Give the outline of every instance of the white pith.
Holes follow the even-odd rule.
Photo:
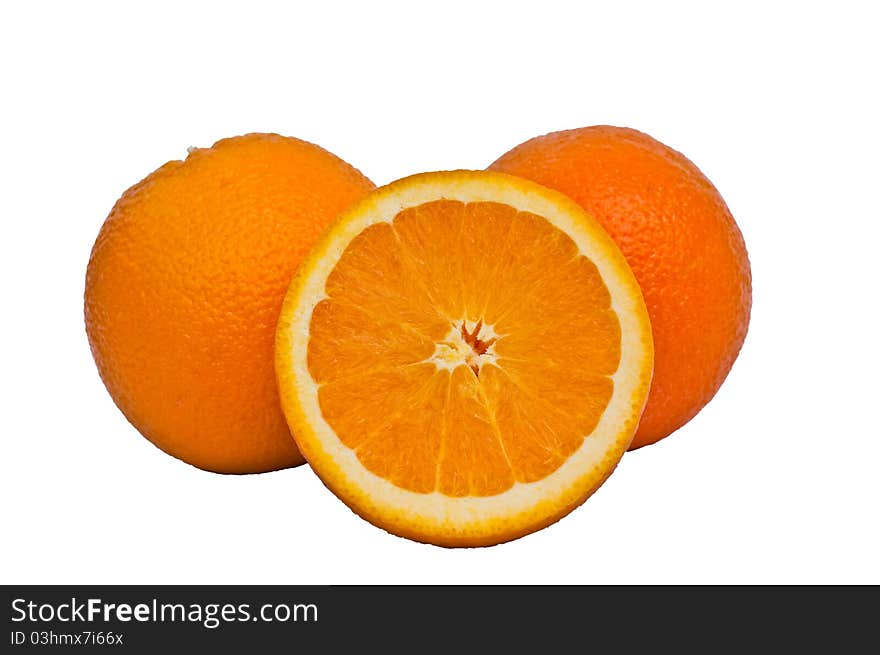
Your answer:
[[[449,332],[443,340],[435,344],[435,352],[427,361],[433,363],[437,369],[451,370],[463,365],[481,370],[484,365],[497,363],[497,357],[493,344],[489,346],[485,353],[477,354],[472,347],[463,337],[461,331],[462,324],[470,334],[477,329],[478,324],[473,321],[461,320],[453,323]],[[499,337],[492,326],[480,323],[477,335],[482,341],[490,341]]]

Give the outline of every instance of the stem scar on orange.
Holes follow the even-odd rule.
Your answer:
[[[185,161],[171,161],[125,192],[101,228],[88,265],[85,290],[85,324],[95,362],[108,391],[125,416],[142,434],[165,452],[203,469],[231,473],[261,472],[303,463],[282,415],[273,370],[274,329],[284,295],[296,267],[332,219],[342,210],[371,191],[375,186],[354,168],[322,148],[300,140],[272,134],[251,134],[220,141],[208,149],[193,149]]]
[[[617,246],[596,221],[565,196],[523,179],[492,172],[459,171],[415,175],[377,190],[341,215],[302,265],[287,294],[277,329],[276,366],[282,405],[302,453],[326,485],[359,515],[394,534],[445,546],[486,546],[519,537],[552,523],[582,503],[607,478],[631,442],[647,395],[653,368],[649,319],[638,285]]]
[[[683,155],[637,130],[607,126],[596,126],[553,133],[532,139],[510,150],[489,167],[493,170],[520,176],[557,190],[572,198],[601,223],[620,247],[641,286],[651,319],[655,349],[655,368],[651,392],[632,448],[657,442],[688,422],[710,401],[728,375],[747,334],[751,305],[751,271],[743,237],[721,195],[699,169]]]

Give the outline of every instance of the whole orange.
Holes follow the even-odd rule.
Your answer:
[[[714,396],[737,358],[748,328],[751,303],[751,272],[743,237],[721,195],[695,165],[682,154],[637,130],[608,126],[595,126],[547,134],[530,140],[510,150],[489,167],[494,170],[525,177],[570,196],[596,218],[617,242],[640,284],[650,316],[655,348],[655,366],[651,391],[631,448],[638,448],[664,438],[694,417]]]
[[[295,269],[330,222],[342,210],[371,191],[375,186],[353,167],[315,144],[271,134],[251,134],[220,141],[208,149],[193,149],[185,161],[170,161],[124,193],[101,228],[88,263],[85,291],[85,324],[94,359],[110,395],[129,421],[161,450],[203,469],[229,473],[259,472],[298,465],[304,461],[291,437],[281,409],[274,374],[274,330],[286,290]]]

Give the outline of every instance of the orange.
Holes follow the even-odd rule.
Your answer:
[[[297,465],[303,461],[287,428],[278,399],[273,366],[274,329],[284,294],[296,267],[335,215],[373,189],[373,184],[351,166],[316,145],[271,134],[252,134],[220,141],[209,149],[194,149],[184,161],[171,161],[122,194],[100,231],[88,265],[85,294],[85,323],[95,362],[109,393],[130,422],[146,437],[165,452],[206,470],[231,473],[259,472]]]
[[[283,408],[302,453],[325,484],[358,514],[390,532],[421,541],[448,546],[489,545],[521,536],[556,521],[584,501],[609,475],[631,441],[650,385],[652,350],[649,320],[638,285],[617,246],[595,221],[567,197],[533,183],[500,173],[460,171],[416,175],[379,189],[341,215],[301,267],[288,292],[277,328],[276,367]]]
[[[710,181],[685,156],[640,132],[625,128],[598,126],[553,133],[534,138],[512,149],[489,167],[493,170],[518,175],[565,193],[593,215],[614,238],[630,265],[642,289],[652,323],[655,352],[655,367],[651,392],[632,447],[636,448],[659,441],[689,421],[711,400],[730,371],[746,336],[751,308],[751,278],[749,262],[743,238],[725,202]]]

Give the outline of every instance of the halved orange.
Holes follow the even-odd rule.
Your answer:
[[[552,523],[582,503],[609,476],[633,437],[650,386],[653,358],[650,324],[641,292],[622,254],[598,223],[567,197],[534,183],[495,172],[457,171],[414,175],[377,190],[339,217],[302,265],[287,294],[276,334],[276,368],[283,408],[299,448],[326,486],[362,517],[392,533],[420,541],[449,546],[489,545],[516,538]]]

